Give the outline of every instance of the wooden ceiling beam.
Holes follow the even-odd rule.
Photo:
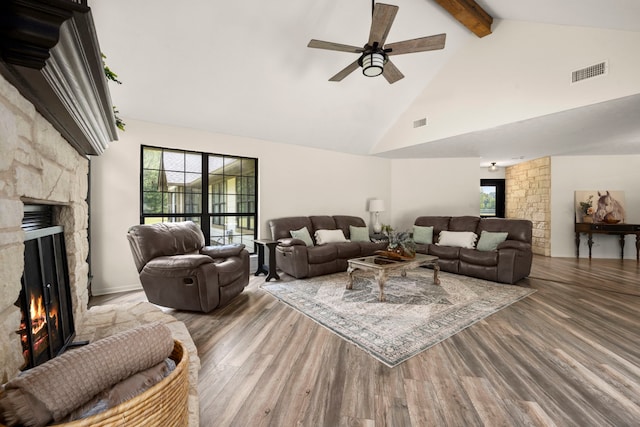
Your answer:
[[[452,15],[456,19],[475,34],[479,37],[483,37],[491,33],[491,26],[494,19],[486,12],[473,0],[434,0]]]

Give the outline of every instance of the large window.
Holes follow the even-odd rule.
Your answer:
[[[233,156],[186,151],[146,146],[142,146],[141,159],[141,207],[140,222],[145,224],[191,220],[199,224],[205,235],[206,242],[211,245],[219,245],[231,243],[244,243],[250,251],[254,246],[252,241],[256,238],[257,210],[257,159]]]
[[[505,215],[505,179],[481,179],[480,190],[480,217],[499,217],[503,218]]]

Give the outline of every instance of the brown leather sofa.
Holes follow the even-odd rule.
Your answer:
[[[441,270],[497,282],[512,284],[529,275],[532,262],[532,224],[530,220],[514,219],[484,218],[472,216],[459,216],[455,217],[441,216],[422,216],[415,219],[414,226],[433,227],[433,244],[417,244],[417,252],[432,255],[439,257],[439,265]],[[484,251],[468,248],[437,245],[442,230],[451,231],[470,231],[476,233],[479,239],[483,230],[490,232],[508,232],[506,241],[498,244],[496,250]]]
[[[214,246],[205,246],[204,236],[199,226],[192,221],[131,226],[127,236],[142,285],[149,302],[163,306],[183,310],[208,312],[216,308],[226,305],[245,288],[249,281],[249,254],[243,244]]]
[[[336,215],[334,216],[308,216],[289,217],[274,219],[268,221],[273,240],[279,241],[276,247],[276,262],[278,267],[287,274],[296,278],[313,277],[347,270],[348,264],[348,259],[371,255],[376,251],[385,249],[388,244],[368,241],[357,241],[328,243],[318,245],[314,237],[316,230],[342,230],[346,239],[350,239],[350,226],[365,228],[366,224],[362,218],[353,216]],[[315,245],[308,247],[303,240],[292,238],[291,231],[301,229],[306,227]]]

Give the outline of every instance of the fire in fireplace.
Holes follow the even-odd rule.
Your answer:
[[[72,341],[75,335],[66,253],[62,226],[50,226],[50,215],[40,215],[51,207],[27,206],[25,208],[25,219],[22,226],[25,231],[24,271],[22,278],[22,289],[16,305],[20,307],[22,315],[20,329],[16,332],[20,335],[25,363],[23,368],[28,369],[45,362],[62,353]],[[42,216],[43,220],[33,221],[33,216]]]

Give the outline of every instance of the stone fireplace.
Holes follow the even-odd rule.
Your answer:
[[[18,333],[21,315],[19,307],[15,305],[19,297],[24,266],[25,236],[21,226],[25,204],[53,205],[53,224],[63,227],[75,331],[83,322],[87,311],[89,274],[88,209],[87,205],[89,161],[87,155],[101,155],[109,142],[117,139],[116,128],[99,46],[87,0],[58,0],[54,2],[38,0],[3,0],[0,4],[3,23],[0,27],[0,346],[0,378],[3,383],[17,375],[24,362]]]
[[[67,254],[73,311],[76,326],[82,323],[88,305],[88,283],[89,269],[87,261],[89,247],[88,240],[88,207],[86,202],[88,187],[88,159],[77,152],[35,109],[4,77],[0,76],[0,176],[0,306],[0,346],[3,350],[0,356],[0,368],[2,383],[14,377],[24,363],[19,336],[20,310],[14,305],[20,293],[24,251],[24,233],[21,228],[24,205],[33,203],[54,205],[54,223],[63,227]]]

